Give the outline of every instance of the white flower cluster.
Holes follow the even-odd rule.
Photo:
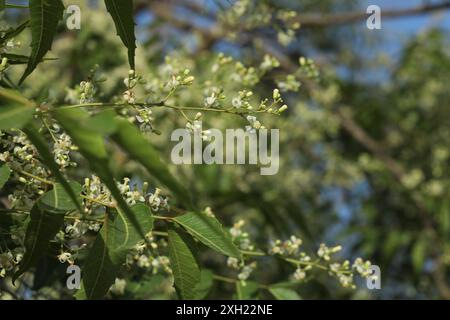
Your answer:
[[[70,156],[70,152],[78,149],[72,142],[71,138],[65,133],[61,133],[59,136],[55,137],[55,140],[53,148],[55,162],[60,165],[61,169],[63,169],[69,166],[76,166],[76,163],[71,161]]]
[[[137,85],[137,84],[142,82],[142,78],[141,77],[136,75],[135,70],[130,70],[127,78],[125,78],[123,82],[127,89],[123,94],[123,100],[127,102],[128,104],[133,105],[136,103],[136,97],[135,92],[134,90]]]
[[[297,254],[302,243],[302,240],[293,235],[289,239],[284,241],[278,240],[272,243],[272,245],[270,251],[271,254],[275,254],[292,256]]]
[[[96,86],[94,82],[89,80],[90,81],[83,81],[73,89],[69,88],[66,89],[66,94],[65,101],[69,103],[76,104],[85,104],[94,102],[95,96],[97,92]]]
[[[245,282],[250,276],[252,272],[256,269],[257,265],[258,264],[254,261],[248,264],[245,264],[245,262],[233,257],[228,257],[227,260],[227,266],[233,269],[238,270],[238,274],[237,276],[240,281]]]
[[[211,139],[211,131],[209,130],[203,130],[201,121],[194,121],[193,123],[189,122],[186,125],[186,129],[193,135],[200,135],[202,140],[205,141],[210,141]]]
[[[111,286],[110,291],[113,295],[120,296],[124,295],[127,283],[128,282],[124,279],[122,279],[116,278],[114,284]]]
[[[164,239],[157,239],[150,233],[146,238],[147,242],[142,242],[135,246],[135,247],[127,256],[127,265],[135,265],[140,268],[149,269],[155,274],[162,271],[170,275],[172,272],[170,265],[170,261],[168,257],[160,254],[159,249],[167,247],[167,241]]]
[[[153,127],[152,122],[153,124],[154,119],[152,116],[152,110],[147,107],[143,107],[145,108],[137,109],[138,113],[136,116],[136,119],[140,126],[140,130],[145,133],[148,132],[153,132]]]
[[[84,196],[83,198],[84,202],[85,210],[87,213],[91,213],[93,209],[104,206],[105,205],[110,206],[114,205],[111,194],[108,188],[103,184],[98,176],[92,175],[91,178],[85,178],[82,188]]]
[[[25,134],[20,131],[11,131],[7,134],[0,131],[0,144],[4,150],[0,155],[0,161],[7,163],[12,170],[12,179],[19,181],[20,183],[8,197],[11,208],[30,209],[33,205],[38,196],[42,195],[45,192],[47,185],[40,180],[32,177],[48,178],[49,172],[41,164],[37,158],[37,151],[27,138]]]
[[[327,247],[323,242],[322,244],[320,244],[317,254],[318,256],[326,261],[328,261],[331,259],[331,255],[338,252],[342,250],[342,246],[339,245],[331,248]]]
[[[252,251],[256,248],[251,243],[249,234],[243,230],[244,224],[245,226],[245,221],[243,220],[238,220],[233,226],[230,230],[229,230],[233,240],[238,246],[241,250],[250,251]]]

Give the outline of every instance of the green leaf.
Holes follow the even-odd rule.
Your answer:
[[[296,291],[283,287],[279,287],[275,285],[269,287],[269,292],[278,300],[301,300],[301,298]]]
[[[0,37],[0,44],[2,44],[6,42],[8,40],[17,36],[29,25],[29,21],[27,20],[15,28],[11,28],[4,33],[2,37]]]
[[[186,189],[177,182],[168,169],[167,165],[161,161],[157,151],[147,141],[137,128],[126,120],[117,120],[118,129],[112,137],[113,140],[119,145],[129,154],[131,158],[142,164],[147,170],[163,184],[172,191],[177,198],[181,202],[189,209],[192,210],[192,203],[189,195]]]
[[[30,57],[23,55],[7,53],[4,53],[0,55],[2,58],[6,58],[8,59],[8,63],[9,65],[13,65],[28,64]],[[55,59],[44,59],[44,61],[51,60],[57,60]]]
[[[116,114],[113,110],[109,109],[110,110],[105,110],[91,117],[84,122],[84,127],[88,128],[97,132],[101,134],[105,134],[106,135],[114,133],[117,129],[117,125],[115,120]]]
[[[192,238],[179,227],[175,226],[169,228],[168,233],[168,242],[169,254],[174,280],[174,286],[181,300],[190,300],[196,298],[196,292],[195,287],[200,283],[201,277],[201,270],[199,265],[195,256],[196,252],[196,245]]]
[[[65,213],[71,211],[78,210],[70,196],[61,184],[55,184],[52,190],[46,193],[41,199],[41,207],[51,212],[61,213]],[[68,182],[71,188],[75,192],[78,201],[81,206],[81,197],[82,187],[79,183],[71,181],[73,182]]]
[[[82,269],[83,275],[82,288],[74,295],[78,299],[100,299],[104,297],[108,290],[114,282],[120,268],[126,260],[127,253],[137,244],[143,239],[138,231],[127,217],[120,211],[107,212],[107,218],[90,251],[85,264]],[[153,220],[150,209],[141,203],[131,208],[135,217],[139,223],[140,228],[146,233],[150,232],[153,227]]]
[[[31,46],[32,50],[28,65],[24,73],[19,82],[21,84],[34,70],[44,57],[47,52],[51,49],[52,44],[57,28],[59,22],[63,16],[64,6],[61,0],[54,0],[50,1],[46,0],[29,0],[30,16],[30,23],[32,34]]]
[[[40,155],[46,165],[51,171],[56,178],[69,196],[73,204],[75,205],[79,212],[83,212],[82,208],[79,201],[79,196],[72,188],[68,181],[64,177],[59,170],[59,166],[56,163],[52,154],[45,140],[32,123],[30,125],[23,129],[25,133],[29,139],[33,144],[39,152]]]
[[[18,92],[13,90],[1,88],[0,91],[0,130],[16,129],[20,129],[32,119],[34,111],[34,104],[25,98],[21,96]]]
[[[4,185],[9,179],[11,172],[10,168],[5,164],[1,164],[3,165],[0,165],[0,190],[2,189]]]
[[[241,254],[238,248],[234,244],[229,233],[224,230],[222,226],[216,218],[200,213],[193,213],[191,212],[172,219],[175,221],[188,231],[192,236],[207,246],[225,255],[233,257],[240,258]]]
[[[195,288],[195,298],[193,299],[200,300],[205,299],[208,295],[214,283],[213,274],[212,270],[206,269],[202,269],[201,272],[200,281]]]
[[[240,282],[242,281],[237,281],[239,282],[236,282],[236,298],[239,300],[246,300],[255,299],[258,293],[259,287],[258,283],[257,283],[253,281],[245,281],[245,283]]]
[[[13,105],[9,106],[4,106],[0,108],[0,130],[17,129],[21,129],[25,125],[32,119],[33,115],[33,110],[26,106],[20,105]]]
[[[41,257],[45,255],[49,246],[49,242],[53,239],[64,224],[64,214],[62,213],[49,212],[42,208],[38,202],[31,211],[30,218],[27,228],[24,243],[26,251],[18,271],[13,275],[13,282],[15,282],[19,276],[38,263]]]
[[[61,109],[54,112],[55,118],[62,124],[74,141],[80,148],[82,153],[91,158],[102,159],[107,159],[108,157],[104,142],[102,135],[95,131],[95,129],[91,126],[85,124],[90,121],[90,117],[89,113],[81,109]]]
[[[135,52],[136,46],[135,27],[134,16],[133,1],[131,0],[126,1],[120,0],[105,0],[105,4],[108,11],[112,17],[115,24],[118,36],[119,36],[124,44],[128,49],[128,56],[129,62],[131,69],[135,70]]]
[[[89,119],[89,113],[81,109],[60,109],[54,112],[54,116],[71,137],[73,141],[78,147],[80,152],[88,161],[91,168],[100,178],[107,187],[118,204],[120,208],[138,231],[139,230],[142,237],[146,234],[140,228],[139,222],[136,219],[133,212],[123,198],[113,177],[109,164],[109,156],[106,150],[103,136],[93,128],[86,125]],[[115,125],[114,122],[110,125]]]

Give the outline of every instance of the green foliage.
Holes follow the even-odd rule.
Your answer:
[[[170,189],[185,206],[190,209],[193,209],[190,197],[185,187],[179,184],[168,170],[166,165],[161,161],[157,152],[153,147],[142,135],[138,129],[125,120],[117,120],[117,124],[118,128],[112,139],[128,153],[132,159],[134,159],[142,164],[148,171],[151,174]]]
[[[108,212],[106,218],[105,222],[90,251],[83,269],[83,282],[82,287],[76,294],[76,299],[99,299],[103,298],[114,281],[122,264],[125,262],[128,251],[138,244],[142,239],[139,235],[142,230],[146,233],[151,231],[153,227],[153,220],[150,209],[144,205],[135,205],[131,209],[139,225],[139,229],[136,228],[134,222],[130,220],[120,210]]]
[[[197,213],[191,212],[178,217],[173,218],[174,221],[184,228],[196,239],[212,249],[216,251],[231,257],[240,258],[241,254],[237,247],[234,244],[228,232],[223,229],[222,225],[218,222],[216,218],[202,213]]]
[[[1,105],[0,114],[0,130],[16,128],[20,129],[29,122],[32,118],[34,111],[30,102],[25,99],[18,93],[14,91],[5,89],[0,89],[0,101]]]
[[[56,29],[59,22],[63,16],[64,6],[61,0],[45,1],[47,0],[29,0],[30,16],[30,24],[32,35],[32,39],[31,46],[32,50],[28,65],[24,73],[19,82],[20,84],[33,72],[37,65],[41,62],[45,55],[51,48],[54,37],[56,33]]]
[[[300,295],[299,297],[298,293],[291,289],[283,287],[279,287],[275,285],[273,285],[269,287],[269,292],[278,300],[301,300]]]
[[[10,168],[6,165],[5,164],[1,164],[0,167],[0,189],[2,189],[5,184],[9,179],[11,172]]]
[[[196,245],[192,238],[187,235],[180,227],[169,227],[168,234],[169,254],[173,272],[174,281],[174,285],[181,299],[185,299],[190,300],[196,298],[197,296],[196,286],[200,283],[201,277],[201,270],[196,257],[196,251],[197,253]]]
[[[105,0],[105,4],[108,11],[112,17],[114,21],[118,35],[121,39],[124,44],[128,49],[128,56],[129,62],[131,69],[135,70],[135,53],[136,45],[135,30],[134,15],[133,0],[128,1],[114,0]]]
[[[22,32],[29,26],[29,21],[27,20],[15,28],[11,28],[1,35],[0,40],[0,44],[3,44],[10,39],[15,37],[19,35]]]
[[[49,191],[41,197],[31,211],[30,218],[27,228],[25,238],[25,245],[26,251],[22,262],[19,269],[14,275],[13,282],[21,275],[31,267],[36,266],[40,259],[47,254],[47,249],[51,241],[62,227],[64,222],[64,216],[66,213],[77,209],[72,200],[61,185],[57,184]],[[71,181],[70,186],[78,196],[81,192],[81,186],[77,183]]]
[[[76,192],[74,191],[69,183],[61,173],[57,164],[56,164],[51,152],[46,143],[44,139],[38,131],[33,125],[29,125],[24,131],[30,140],[34,145],[38,151],[40,155],[44,160],[46,164],[55,176],[55,177],[59,182],[69,196],[72,202],[77,208],[81,213],[82,211],[81,207],[79,203],[79,198]]]
[[[374,37],[351,27],[316,29],[306,20],[307,33],[300,28],[303,12],[340,13],[357,7],[358,1],[342,1],[338,8],[333,0],[284,2],[241,0],[221,6],[221,10],[198,9],[174,10],[171,3],[157,3],[156,18],[140,29],[142,53],[135,57],[136,44],[133,1],[105,1],[107,11],[83,5],[83,28],[67,38],[65,29],[57,28],[63,11],[62,1],[30,1],[30,21],[21,22],[25,15],[7,15],[0,33],[0,277],[6,277],[2,284],[25,273],[34,275],[33,287],[26,290],[33,298],[42,298],[49,290],[57,298],[73,298],[62,286],[67,278],[57,262],[83,265],[83,287],[75,296],[80,299],[157,299],[161,298],[216,299],[385,298],[450,297],[447,288],[450,250],[448,109],[450,63],[448,33],[432,29],[414,36],[403,49],[398,61],[362,56],[360,37]],[[274,177],[261,177],[256,166],[221,166],[217,165],[173,166],[168,160],[171,149],[170,132],[184,126],[193,133],[198,119],[203,120],[202,138],[208,143],[208,128],[280,129],[280,172]],[[354,274],[367,278],[370,260],[340,261],[341,246],[326,247],[324,241],[344,243],[343,255],[375,257],[373,262],[381,267],[384,290],[371,291],[355,289]],[[54,61],[44,70],[36,69],[55,42]],[[191,11],[210,20],[207,27],[179,14]],[[372,65],[385,69],[381,81],[372,81]],[[304,56],[306,50],[321,57],[319,66]],[[234,58],[215,51],[231,44]],[[128,51],[128,66],[118,53],[123,44]],[[18,47],[31,39],[31,56]],[[153,2],[140,2],[139,10],[154,7]],[[31,79],[19,89],[15,79]],[[7,288],[21,296],[22,289]],[[24,75],[21,64],[28,64]]]

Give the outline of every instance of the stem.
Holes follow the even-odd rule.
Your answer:
[[[41,182],[50,185],[54,185],[55,183],[51,181],[45,179],[34,175],[30,173],[26,172],[22,170],[14,170],[17,172],[22,175],[24,175]]]
[[[234,284],[238,282],[239,281],[231,278],[230,278],[218,275],[213,275],[213,279],[224,282],[229,283],[230,283]]]
[[[30,6],[24,5],[8,4],[6,4],[5,7],[9,9],[28,9],[29,7]]]

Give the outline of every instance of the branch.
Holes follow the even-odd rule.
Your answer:
[[[306,14],[297,16],[296,21],[301,23],[302,27],[323,27],[339,25],[352,24],[368,18],[368,14],[364,12],[349,12],[351,13],[333,14]],[[446,1],[439,4],[426,4],[406,9],[388,10],[382,11],[382,19],[388,19],[419,15],[444,10],[450,8],[450,1]]]

